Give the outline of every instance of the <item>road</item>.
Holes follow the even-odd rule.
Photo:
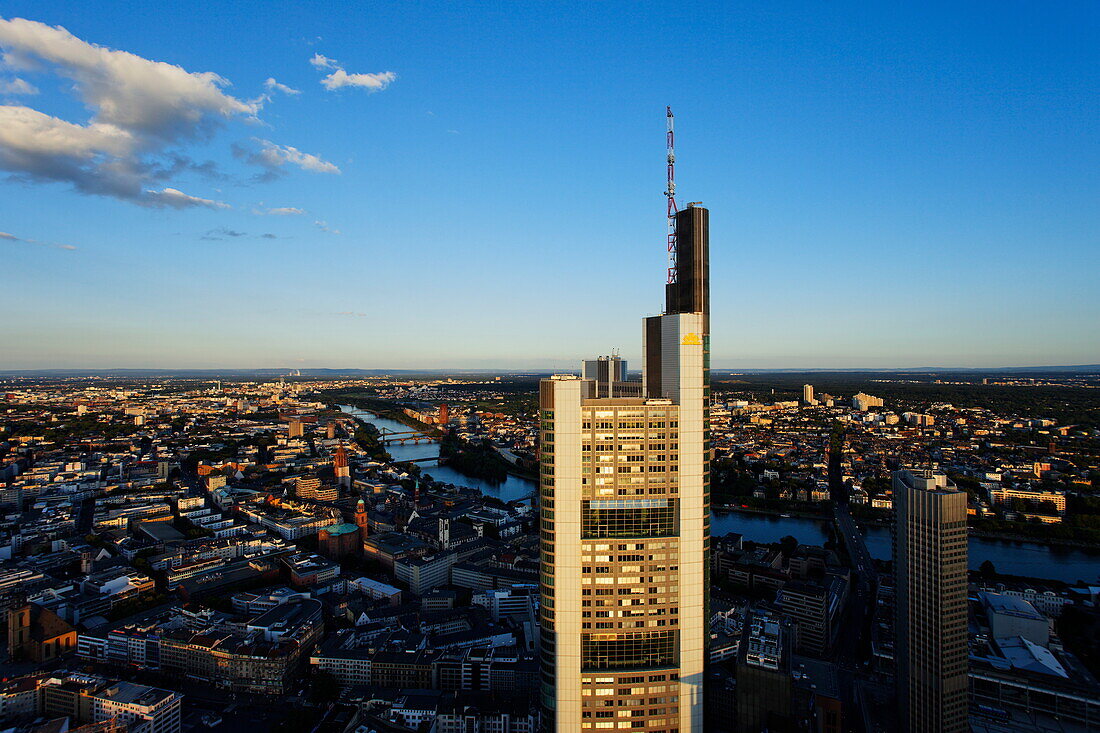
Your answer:
[[[836,644],[838,665],[851,673],[860,670],[871,652],[867,642],[877,583],[877,574],[873,560],[846,504],[838,502],[834,507],[834,519],[848,553],[854,581]]]
[[[846,504],[837,503],[834,507],[834,518],[838,529],[842,536],[844,543],[852,562],[852,568],[859,576],[858,580],[871,586],[877,583],[877,574],[873,560],[867,548],[862,535],[850,513]]]

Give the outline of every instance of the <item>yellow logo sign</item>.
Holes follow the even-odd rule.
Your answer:
[[[681,343],[683,345],[702,345],[699,335],[696,333],[688,333],[683,336]]]

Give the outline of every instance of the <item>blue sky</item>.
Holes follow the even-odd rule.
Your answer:
[[[1093,2],[1029,3],[587,3],[94,3],[13,0],[0,7],[0,246],[7,276],[0,292],[0,368],[97,367],[561,368],[616,347],[637,363],[641,316],[660,311],[664,268],[664,106],[676,112],[679,193],[712,209],[713,365],[727,368],[1046,365],[1100,363],[1100,140],[1100,7]]]

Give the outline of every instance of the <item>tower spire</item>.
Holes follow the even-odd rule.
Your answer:
[[[665,194],[667,198],[667,249],[668,257],[667,284],[673,284],[677,282],[677,251],[676,215],[678,210],[675,199],[675,164],[674,141],[674,116],[669,105],[666,109],[667,185]]]

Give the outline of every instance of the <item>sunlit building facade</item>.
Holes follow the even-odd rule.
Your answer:
[[[600,397],[595,380],[565,374],[543,380],[540,386],[541,433],[542,671],[547,727],[556,731],[625,730],[664,733],[702,731],[709,543],[709,336],[707,278],[707,210],[692,206],[676,215],[679,234],[677,283],[669,286],[666,314],[645,319],[643,379],[635,397]]]

